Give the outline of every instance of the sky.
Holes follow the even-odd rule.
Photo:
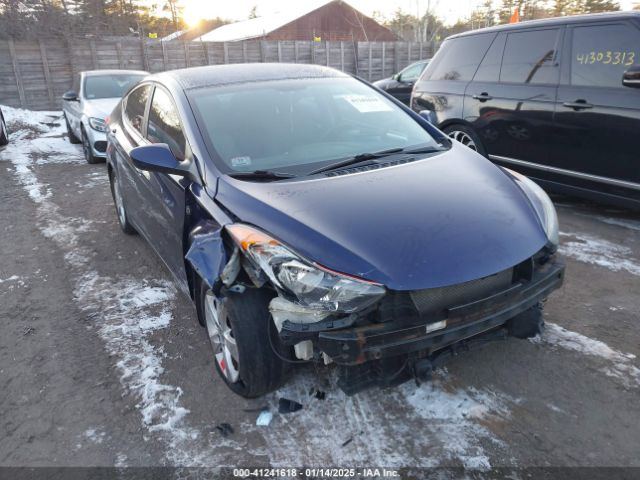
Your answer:
[[[319,0],[234,0],[230,1],[210,0],[179,0],[184,7],[184,16],[188,23],[196,23],[198,19],[220,17],[235,20],[246,20],[253,6],[257,6],[257,12],[259,16],[278,11],[285,11],[291,9],[300,9],[303,4],[315,4]],[[431,10],[448,24],[453,24],[459,19],[467,16],[479,4],[483,2],[479,0],[348,0],[348,3],[370,17],[376,11],[390,18],[399,6],[404,11],[415,15],[418,11],[423,15],[429,5]],[[635,0],[621,0],[620,3],[623,9],[630,9]]]

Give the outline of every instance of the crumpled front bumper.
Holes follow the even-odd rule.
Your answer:
[[[376,323],[350,328],[355,322],[354,316],[336,320],[325,320],[321,325],[326,328],[313,331],[285,322],[280,335],[289,343],[304,339],[313,339],[316,348],[323,352],[339,365],[357,365],[373,360],[421,351],[430,354],[462,340],[474,337],[504,324],[510,319],[548,297],[550,293],[560,287],[563,281],[565,268],[560,259],[554,258],[547,263],[537,268],[529,280],[521,280],[512,284],[509,288],[482,299],[448,308],[446,312],[447,328],[427,333],[427,326],[431,322],[427,318],[422,324],[403,325],[395,321]]]

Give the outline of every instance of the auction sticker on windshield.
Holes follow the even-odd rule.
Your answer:
[[[353,94],[351,95],[342,95],[341,98],[343,98],[361,113],[388,111],[392,111],[392,108],[380,98],[375,96]]]

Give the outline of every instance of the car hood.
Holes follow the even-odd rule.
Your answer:
[[[101,99],[85,100],[84,105],[84,113],[89,117],[96,117],[101,119],[105,119],[108,115],[109,116],[120,100],[120,98],[107,98]]]
[[[373,82],[373,85],[377,87],[377,88],[384,89],[388,88],[391,85],[397,83],[396,81],[391,78],[386,78]]]
[[[547,242],[546,235],[529,200],[517,184],[498,167],[468,148],[455,145],[450,151],[426,159],[365,172],[318,179],[261,183],[243,181],[224,176],[220,178],[216,199],[243,222],[255,225],[286,244],[303,256],[333,270],[381,283],[394,290],[411,290],[447,286],[491,275],[520,263],[541,249]]]

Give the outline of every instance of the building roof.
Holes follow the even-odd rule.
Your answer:
[[[195,39],[201,41],[223,42],[232,41],[238,41],[261,37],[290,23],[301,17],[306,15],[330,3],[335,0],[316,0],[312,2],[304,2],[304,6],[283,12],[274,13],[251,19],[230,24],[224,25]]]

